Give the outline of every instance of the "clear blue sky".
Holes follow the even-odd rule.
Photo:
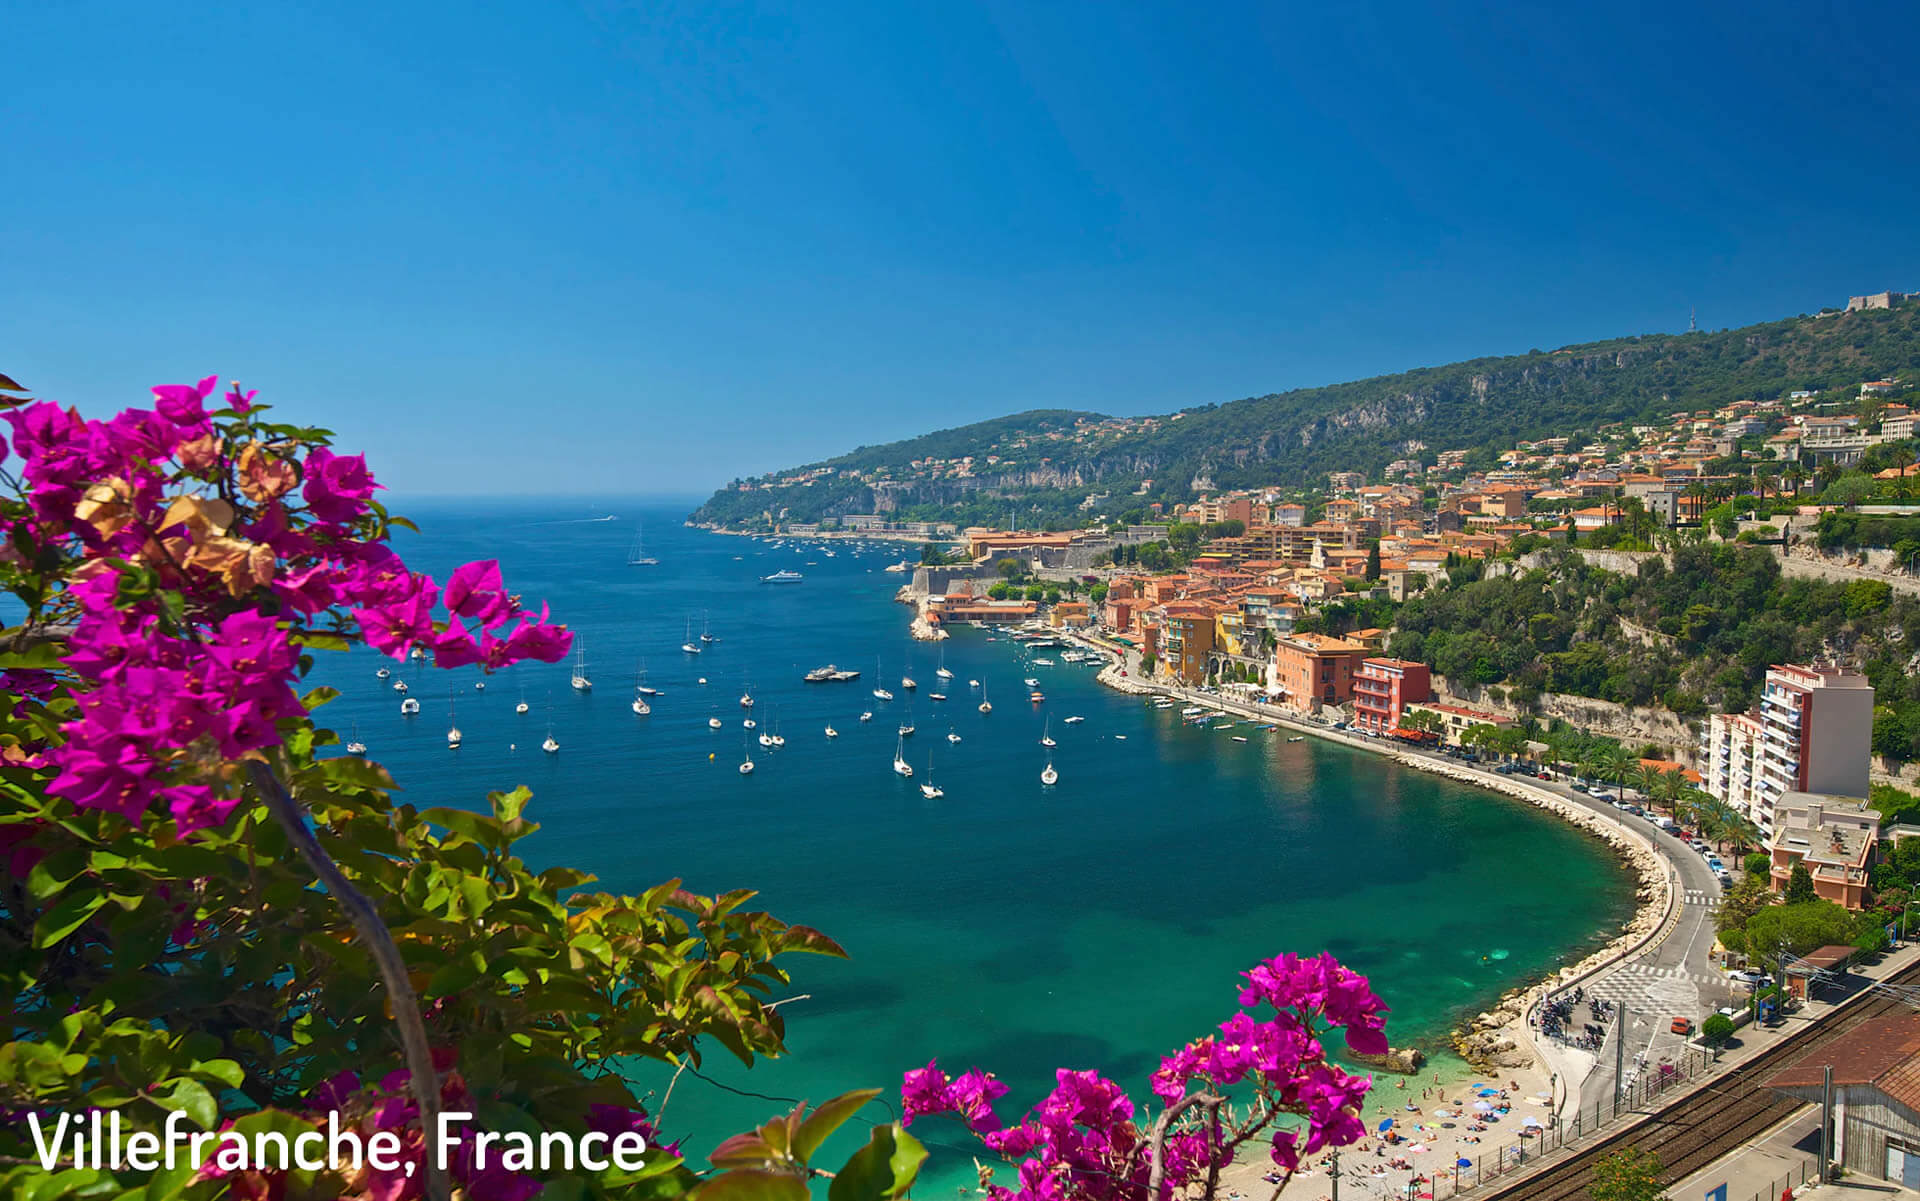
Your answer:
[[[9,74],[0,98],[1,371],[90,410],[144,398],[144,385],[219,372],[262,388],[289,414],[328,423],[408,492],[703,491],[730,478],[982,417],[1046,405],[1140,414],[1467,357],[1636,332],[1736,325],[1815,309],[1867,290],[1920,288],[1920,85],[1911,5],[1791,4],[1489,7],[1345,4],[629,4],[603,0],[484,5],[0,3]]]

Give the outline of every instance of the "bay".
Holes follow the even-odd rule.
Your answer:
[[[901,1073],[937,1055],[951,1071],[981,1065],[1009,1083],[1008,1116],[1044,1093],[1056,1067],[1101,1068],[1141,1094],[1158,1057],[1232,1015],[1238,973],[1273,953],[1329,951],[1369,976],[1393,1009],[1388,1035],[1446,1061],[1449,1026],[1612,936],[1633,909],[1633,880],[1599,843],[1528,807],[1349,748],[1236,726],[1246,744],[1095,684],[1091,665],[1029,666],[1006,638],[966,628],[942,644],[953,681],[935,679],[937,647],[908,638],[909,609],[891,599],[906,577],[881,570],[913,548],[784,547],[681,527],[687,506],[615,499],[400,504],[424,531],[395,540],[411,564],[440,578],[464,560],[499,558],[509,585],[581,636],[595,688],[574,692],[570,664],[526,665],[496,676],[403,668],[423,714],[407,719],[368,652],[330,660],[320,674],[344,693],[319,716],[391,769],[411,803],[484,808],[488,790],[528,785],[541,831],[520,846],[535,866],[563,863],[596,873],[602,887],[631,892],[675,876],[700,893],[758,888],[756,905],[834,936],[851,960],[795,957],[788,1057],[744,1070],[719,1049],[675,1090],[666,1123],[698,1155],[796,1099],[879,1085],[894,1099]],[[935,1151],[925,1196],[971,1181],[971,1145],[937,1124],[924,1129]],[[787,738],[779,751],[748,744],[739,697],[751,685],[756,720]],[[853,684],[804,684],[804,671],[831,662],[863,673]],[[659,695],[645,718],[629,710],[641,661]],[[914,781],[889,770],[902,720],[917,728],[906,744]],[[626,565],[638,520],[656,567]],[[719,638],[696,657],[678,648],[705,625]],[[1049,729],[1060,783],[1041,786]],[[803,573],[797,585],[760,583],[779,568]],[[929,760],[944,799],[920,795]],[[983,716],[969,680],[981,681],[995,708]],[[1025,675],[1040,679],[1045,704],[1026,700]],[[449,718],[464,732],[462,748],[446,749]],[[890,704],[869,695],[877,682],[896,693]],[[560,752],[538,749],[550,728]],[[757,770],[737,771],[749,748]]]

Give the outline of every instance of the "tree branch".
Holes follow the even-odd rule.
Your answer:
[[[1222,1096],[1211,1093],[1201,1092],[1188,1095],[1164,1110],[1154,1123],[1150,1135],[1150,1171],[1148,1193],[1148,1201],[1160,1201],[1163,1195],[1165,1167],[1164,1158],[1166,1135],[1173,1121],[1188,1110],[1202,1105],[1216,1106],[1225,1100]]]
[[[401,953],[373,903],[348,881],[307,824],[307,814],[267,763],[250,761],[249,772],[275,820],[281,825],[295,849],[347,914],[373,958],[384,982],[409,1071],[409,1087],[417,1106],[426,1154],[426,1188],[430,1201],[449,1201],[450,1191],[445,1172],[440,1168],[437,1142],[440,1107],[438,1075],[433,1066],[426,1031]]]

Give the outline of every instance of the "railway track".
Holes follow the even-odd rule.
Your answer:
[[[1570,1201],[1587,1195],[1597,1160],[1631,1146],[1657,1156],[1662,1166],[1660,1182],[1668,1186],[1709,1164],[1725,1152],[1763,1133],[1791,1114],[1802,1103],[1773,1094],[1760,1083],[1775,1072],[1819,1053],[1822,1048],[1866,1020],[1911,1009],[1898,998],[1882,995],[1858,999],[1812,1027],[1721,1076],[1711,1077],[1689,1094],[1623,1130],[1595,1139],[1567,1158],[1528,1177],[1474,1196],[1473,1201]],[[1890,977],[1885,983],[1920,984],[1920,964],[1914,964]]]

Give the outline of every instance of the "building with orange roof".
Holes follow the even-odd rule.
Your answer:
[[[1353,675],[1352,690],[1356,724],[1362,729],[1384,734],[1397,727],[1401,715],[1408,704],[1428,701],[1430,694],[1430,669],[1423,663],[1383,657],[1370,657],[1362,660]]]
[[[1295,633],[1277,639],[1274,657],[1274,680],[1281,689],[1281,703],[1303,713],[1314,713],[1323,707],[1343,705],[1351,699],[1353,674],[1357,665],[1369,652],[1365,646],[1342,638],[1316,633]]]

